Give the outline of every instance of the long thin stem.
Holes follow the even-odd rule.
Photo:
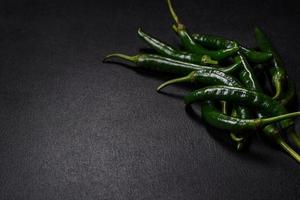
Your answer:
[[[169,10],[172,16],[172,17],[177,25],[181,24],[177,15],[172,5],[171,0],[167,0]]]
[[[127,55],[119,53],[113,53],[111,54],[110,54],[104,57],[103,62],[107,62],[109,59],[114,58],[121,58],[127,61],[129,61],[135,63],[137,61],[138,57],[138,55],[132,56]]]
[[[293,128],[289,128],[287,131],[287,133],[290,137],[291,135],[291,139],[294,144],[299,148],[300,148],[300,137]]]
[[[191,81],[192,77],[194,73],[195,72],[190,73],[189,75],[182,77],[170,80],[163,83],[159,86],[158,86],[156,90],[159,91],[163,88],[171,84],[178,83],[187,82]]]
[[[263,126],[273,123],[287,119],[292,118],[294,118],[300,116],[300,112],[298,111],[299,112],[294,112],[282,115],[281,115],[274,117],[266,118],[262,118],[260,119],[261,121],[260,120],[261,124],[259,125]]]
[[[221,101],[220,100],[222,113],[226,115],[228,112],[228,105],[226,101]]]
[[[300,155],[296,152],[285,142],[284,141],[281,137],[276,137],[277,143],[290,155],[298,162],[300,163]]]

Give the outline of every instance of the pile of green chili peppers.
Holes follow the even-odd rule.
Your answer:
[[[111,61],[111,58],[119,58],[135,64],[133,67],[139,67],[159,72],[177,74],[178,78],[170,80],[160,85],[156,90],[159,91],[170,84],[187,82],[200,84],[203,87],[186,95],[184,99],[187,106],[197,102],[201,104],[201,116],[205,122],[214,127],[227,131],[228,136],[234,145],[236,149],[240,151],[249,147],[250,142],[255,133],[268,139],[280,147],[298,162],[300,162],[300,156],[291,146],[300,148],[300,137],[295,131],[295,124],[293,118],[300,116],[300,112],[288,112],[289,107],[295,99],[296,95],[295,85],[288,77],[282,61],[264,32],[259,28],[255,28],[255,34],[258,50],[250,49],[233,40],[229,40],[219,36],[203,34],[191,34],[179,19],[174,10],[170,0],[167,0],[168,6],[174,22],[173,29],[180,40],[182,49],[177,49],[159,40],[139,29],[138,34],[147,44],[155,50],[155,54],[142,53],[133,56],[117,53],[110,54],[105,57],[104,62]],[[271,92],[261,85],[257,77],[264,72],[271,79],[270,84],[273,88]]]

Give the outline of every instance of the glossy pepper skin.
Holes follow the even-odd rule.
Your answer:
[[[237,54],[239,55],[235,57],[235,61],[237,62],[241,62],[241,69],[239,74],[239,78],[241,81],[244,87],[250,90],[261,91],[261,88],[248,62],[246,58],[242,52],[242,50],[239,50]],[[244,132],[241,134],[235,133],[231,133],[232,139],[238,138],[240,139],[235,142],[237,142],[237,146],[241,149],[248,144],[251,138],[251,134],[248,132]],[[238,112],[236,113],[237,117],[245,118],[252,117],[252,113],[248,110],[246,111],[248,111],[247,115],[242,115]],[[265,131],[268,131],[268,127],[269,126],[265,127]]]
[[[187,95],[184,99],[186,104],[190,104],[199,101],[204,101],[208,99],[213,100],[219,100],[230,101],[233,103],[239,103],[239,104],[251,107],[258,109],[267,116],[275,116],[285,114],[287,113],[286,109],[278,102],[274,100],[270,97],[262,93],[257,93],[259,92],[252,91],[239,87],[228,86],[222,85],[217,85],[199,89],[192,92]]]
[[[151,54],[140,54],[133,56],[124,55],[124,54],[115,53],[109,55],[105,57],[103,61],[107,61],[112,58],[120,58],[127,61],[134,63],[139,67],[152,70],[154,71],[165,72],[169,73],[185,75],[195,70],[203,68],[208,69],[215,69],[209,66],[198,65],[181,61],[175,60],[173,59],[160,56]],[[217,69],[225,73],[234,73],[240,67],[240,63],[234,63],[233,65],[226,67],[221,67]]]
[[[178,83],[188,82],[195,83],[199,83],[203,85],[226,85],[239,87],[242,85],[235,78],[217,69],[209,69],[211,70],[205,69],[201,69],[192,72],[186,76],[175,79],[170,80],[160,85],[157,89],[157,91],[159,91],[163,88],[171,84]],[[248,112],[246,108],[242,106],[236,105],[238,106],[235,106],[236,111],[243,117],[246,118],[251,118],[248,114]],[[226,110],[221,111],[225,114],[226,114]],[[206,113],[202,114],[206,116]]]
[[[295,99],[296,95],[296,90],[294,82],[290,80],[288,80],[287,83],[287,89],[283,94],[281,99],[279,100],[280,104],[286,107],[290,106],[294,99]]]
[[[255,109],[260,108],[265,116],[277,116],[282,114],[287,113],[284,107],[279,103],[271,98],[263,94],[236,87],[225,86],[223,85],[221,86],[213,86],[200,89],[193,92],[187,95],[184,100],[188,105],[195,102],[200,101],[205,101],[202,105],[202,116],[205,121],[211,125],[217,127],[221,129],[227,129],[233,132],[246,130],[257,129],[258,127],[253,127],[253,123],[257,122],[251,122],[245,119],[230,117],[218,111],[210,100],[224,101],[236,103],[249,106],[255,108]],[[284,140],[280,134],[280,130],[276,126],[271,123],[262,126],[264,133],[289,154],[299,162],[300,162],[300,156],[292,149],[289,146]],[[287,119],[279,122],[279,123],[282,128],[288,129],[293,128],[293,124],[291,119]],[[297,112],[292,115],[299,115],[300,112]]]
[[[278,99],[282,97],[282,95],[283,89],[286,83],[287,77],[286,70],[284,69],[283,62],[279,55],[266,35],[260,28],[256,27],[255,30],[255,37],[258,45],[261,50],[263,51],[272,53],[273,57],[271,60],[271,64],[272,64],[269,68],[270,73],[272,77],[272,83],[275,88],[276,92],[275,91],[274,99]]]
[[[161,84],[157,89],[157,91],[159,91],[165,87],[172,84],[179,83],[189,82],[192,83],[198,83],[206,85],[225,85],[232,86],[241,87],[241,85],[237,79],[230,75],[219,70],[220,69],[213,68],[209,69],[203,68],[194,71],[183,77],[181,77],[167,81]]]
[[[187,62],[198,64],[214,64],[214,65],[218,64],[218,62],[213,60],[207,55],[205,55],[190,53],[177,50],[170,46],[147,34],[140,29],[138,31],[138,35],[149,45],[162,55],[171,58]]]
[[[176,24],[173,25],[173,28],[180,38],[181,42],[185,49],[191,52],[202,55],[207,55],[211,57],[213,59],[218,61],[228,57],[232,55],[237,52],[238,48],[239,49],[237,44],[231,48],[227,49],[218,50],[214,51],[208,50],[196,43],[195,42],[192,38],[187,31],[185,27],[179,20],[172,6],[171,1],[172,0],[167,0],[170,12]]]
[[[201,110],[202,110],[202,116],[205,121],[212,125],[221,129],[228,129],[232,131],[239,131],[244,130],[240,128],[245,128],[245,130],[254,130],[260,127],[258,127],[253,124],[257,123],[253,121],[253,120],[230,117],[219,112],[218,111],[214,105],[212,101],[205,101],[202,105]],[[273,126],[267,125],[269,126],[268,130],[265,134],[272,134],[267,136],[271,137],[270,138],[290,155],[299,163],[300,161],[300,155],[291,148],[284,140],[278,131],[275,126]],[[204,113],[208,113],[205,115],[203,115]]]
[[[225,85],[230,86],[241,87],[241,85],[238,80],[231,76],[216,69],[208,71],[209,70],[205,70],[201,69],[203,70],[198,70],[192,72],[186,76],[170,80],[160,85],[157,89],[158,91],[167,86],[171,84],[177,83],[188,82],[192,82],[200,83],[206,85]],[[249,135],[249,138],[251,134],[247,132],[247,135],[237,137],[235,134],[232,134],[232,138],[234,139],[238,138],[237,143],[237,149],[240,150],[247,144],[249,139],[247,136]],[[239,114],[239,117],[243,119],[252,117],[250,116],[249,110],[244,107],[240,106],[236,106],[236,110]],[[277,127],[273,127],[273,125],[270,125],[266,127],[265,126],[264,131],[266,131],[268,135],[271,135],[275,133],[274,130],[276,130],[276,133],[280,133]],[[210,113],[218,110],[216,109],[210,108],[212,112],[202,112],[202,116],[208,119],[210,119],[208,115],[212,114]],[[218,112],[213,114],[215,115],[213,116],[217,116],[221,113]],[[205,106],[212,106],[212,104],[205,104]],[[272,133],[269,132],[271,129]],[[247,76],[245,77],[249,77],[251,76]]]
[[[251,67],[247,61],[246,57],[244,55],[240,50],[237,54],[239,55],[235,58],[236,63],[237,62],[241,62],[241,71],[239,74],[239,78],[244,86],[248,89],[251,90],[253,90],[261,92],[262,90],[260,85]]]
[[[205,85],[225,85],[232,86],[241,87],[241,85],[238,81],[238,80],[231,76],[216,69],[212,70],[201,70],[194,71],[189,74],[189,75],[168,81],[160,85],[157,89],[157,91],[158,91],[167,86],[171,84],[184,82],[199,83]],[[236,117],[243,119],[247,119],[252,118],[251,112],[245,107],[239,105],[235,105],[237,106],[234,106],[235,113],[239,113]],[[235,134],[231,133],[231,137],[236,143],[236,148],[238,151],[243,150],[243,149],[249,142],[246,137],[237,137]],[[226,102],[224,106],[225,101],[221,101],[222,105],[222,113],[226,115],[227,113],[226,106]],[[205,116],[210,113],[203,112],[202,116]],[[213,104],[209,104],[206,106],[210,106]],[[217,109],[212,109],[213,110],[217,111],[215,110]]]
[[[238,52],[239,56],[236,60],[241,62],[242,67],[242,71],[240,74],[240,79],[244,85],[246,89],[253,90],[259,92],[263,92],[252,70],[252,69],[246,59],[243,55],[242,53]],[[293,142],[299,147],[300,147],[300,139],[297,133],[295,132],[294,123],[292,120],[288,120],[288,124],[281,126],[284,128],[289,127],[286,131],[291,137]],[[264,128],[264,131],[265,135],[269,136],[269,137],[273,135],[272,131],[276,130],[276,132],[280,132],[279,131],[277,127],[271,127],[274,125],[269,125]],[[291,94],[287,96],[286,100],[289,102],[293,95],[294,94]],[[263,117],[266,115],[265,114],[261,112],[257,112],[257,113],[259,117]],[[283,105],[281,101],[280,103],[283,108],[284,108],[286,113],[287,113],[287,111]],[[293,87],[292,83],[288,86]],[[290,92],[292,91],[287,91]]]
[[[236,60],[237,61],[241,61],[242,68],[242,72],[240,74],[240,79],[244,85],[246,89],[262,92],[262,90],[252,70],[252,69],[246,59],[241,52],[238,52],[239,56]],[[292,120],[288,120],[288,123],[282,127],[285,128],[289,126],[286,131],[291,137],[293,142],[299,147],[300,147],[300,138],[296,132],[295,133],[294,123]],[[274,130],[276,130],[276,132],[280,132],[279,131],[277,127],[271,127],[274,125],[269,125],[265,127],[263,131],[265,135],[270,136],[274,139],[273,134],[274,136]],[[263,117],[266,115],[261,112],[257,112],[257,113],[259,117]],[[290,101],[292,94],[291,94],[287,96],[286,101]]]
[[[291,113],[274,117],[266,118],[246,119],[242,119],[233,117],[226,115],[225,115],[218,111],[215,105],[205,97],[201,98],[204,99],[202,105],[201,110],[202,108],[202,114],[205,113],[209,113],[206,115],[202,116],[205,121],[209,124],[220,129],[234,131],[255,130],[262,128],[267,125],[273,123],[278,122],[278,121],[290,118],[300,116],[300,112]],[[206,89],[208,88],[204,88],[204,90]]]
[[[253,119],[243,119],[231,117],[223,114],[217,110],[212,101],[206,101],[202,103],[201,110],[202,116],[205,121],[211,125],[215,127],[217,127],[221,129],[227,129],[231,131],[255,130],[261,128],[266,125],[269,123],[265,123],[263,126],[260,122],[257,121],[264,120],[262,121],[267,120],[270,118],[261,119],[263,118]],[[276,144],[280,145],[282,149],[283,149],[290,155],[298,162],[300,162],[300,155],[291,148],[284,140],[281,136],[277,129],[272,130],[271,128],[275,128],[275,126],[271,126],[267,129],[269,129],[267,133],[271,133],[271,135],[269,135]],[[299,115],[300,113],[298,112],[299,113],[295,113],[295,115]],[[202,115],[205,114],[206,112],[206,115]]]
[[[223,100],[225,101],[229,101],[233,103],[238,103],[242,105],[252,107],[261,110],[265,117],[272,117],[287,114],[287,112],[284,107],[280,105],[277,101],[274,101],[271,97],[267,96],[262,93],[260,93],[237,87],[227,86],[221,85],[219,86],[213,86],[202,88],[192,92],[185,96],[184,100],[186,104],[190,104],[199,101],[209,101],[207,100],[215,101],[219,101]],[[289,128],[292,124],[290,119],[280,121],[279,125],[283,128]],[[295,112],[295,115],[300,115],[300,112]]]
[[[269,70],[272,77],[272,83],[275,88],[276,92],[275,91],[274,99],[278,99],[281,103],[282,105],[286,105],[290,103],[294,97],[296,93],[296,91],[294,85],[292,81],[288,81],[286,71],[284,68],[283,63],[279,55],[266,35],[260,28],[256,27],[255,30],[255,34],[256,40],[260,49],[263,51],[270,52],[272,53],[273,57],[271,61],[272,66],[270,66]],[[293,126],[290,127],[287,131],[287,133],[291,136],[293,143],[299,147],[300,147],[300,139],[299,135],[295,132],[294,124],[293,122]],[[285,93],[284,94],[283,90],[286,85],[288,88],[287,92]],[[284,101],[280,101],[281,98]]]
[[[245,55],[248,60],[254,63],[263,63],[269,61],[272,57],[272,53],[268,52],[263,52],[252,50],[249,49],[239,44],[235,41],[229,40],[222,37],[218,36],[203,34],[192,34],[192,39],[196,42],[205,47],[215,49],[226,49],[231,48],[238,44],[239,48],[240,51]]]

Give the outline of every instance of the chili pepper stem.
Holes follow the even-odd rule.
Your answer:
[[[138,28],[138,33],[140,36],[144,36],[145,35],[141,27]]]
[[[292,140],[297,147],[300,148],[300,140],[299,136],[296,132],[292,132],[291,134],[290,132],[290,135],[292,139]]]
[[[178,17],[172,5],[171,0],[167,0],[168,7],[173,19],[174,19],[174,20],[176,24],[180,24],[179,18]]]
[[[119,53],[113,53],[111,54],[110,54],[104,57],[103,62],[107,62],[109,59],[114,58],[121,58],[127,61],[129,61],[135,63],[137,61],[138,57],[138,55],[132,56],[127,55]]]
[[[192,72],[186,76],[170,80],[163,83],[157,87],[156,91],[158,92],[163,88],[171,84],[178,83],[187,82],[191,81],[195,72]]]
[[[295,132],[296,131],[292,129],[288,129],[287,132],[288,135],[291,136],[291,139],[294,144],[299,148],[300,148],[300,136]]]
[[[172,28],[175,32],[176,33],[178,33],[178,27],[174,24],[173,23]]]
[[[300,116],[300,111],[296,112],[294,112],[286,114],[280,115],[275,117],[265,118],[259,118],[260,122],[258,123],[260,126],[264,126],[275,122],[281,121],[287,119],[296,117]]]
[[[275,135],[275,139],[277,143],[278,144],[290,155],[299,163],[300,163],[300,155],[291,148],[278,134],[276,137]]]
[[[178,31],[178,29],[184,29],[184,26],[180,21],[172,5],[171,0],[167,0],[168,7],[172,17],[174,20],[176,24],[176,26],[174,23],[173,28],[177,33]]]
[[[214,60],[212,60],[210,56],[204,55],[202,57],[202,62],[208,64],[217,65],[218,63],[218,61]]]
[[[221,103],[221,107],[222,111],[223,114],[227,114],[228,110],[227,111],[228,108],[227,103],[228,102],[224,101],[219,102]]]

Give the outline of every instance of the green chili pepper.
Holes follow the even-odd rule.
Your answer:
[[[104,58],[104,62],[114,57],[123,59],[130,62],[134,63],[138,66],[144,68],[156,71],[172,73],[177,74],[187,74],[194,70],[206,68],[207,69],[214,69],[214,68],[207,66],[198,65],[181,61],[176,60],[160,56],[151,54],[140,54],[133,56],[124,55],[124,54],[115,53],[109,55]],[[239,67],[240,63],[234,63],[234,64],[227,67],[221,67],[217,69],[219,70],[226,73],[234,73]]]
[[[288,80],[287,85],[287,91],[284,92],[282,96],[283,96],[283,98],[279,100],[280,104],[286,107],[290,106],[291,102],[292,103],[296,96],[296,91],[294,82],[290,80]]]
[[[203,83],[205,81],[209,80],[210,82],[211,83],[228,85],[233,86],[241,87],[241,85],[235,80],[225,74],[219,74],[222,73],[217,70],[212,70],[208,72],[204,72],[203,70],[201,71],[193,72],[188,75],[188,76],[176,79],[171,80],[164,83],[160,86],[159,86],[157,90],[159,90],[168,85],[174,83],[192,81],[190,82],[194,81]],[[249,118],[252,116],[250,111],[244,108],[242,109],[239,108],[237,111],[237,116],[242,119]],[[243,142],[239,141],[237,144],[237,150],[241,150],[243,146],[247,143],[250,137],[250,135],[247,139],[247,134],[245,131],[245,136]],[[248,80],[248,79],[252,79],[251,75],[248,75],[249,76],[245,78]],[[236,60],[237,63],[241,63],[241,60]],[[258,85],[254,85],[255,88],[259,87]],[[250,69],[244,69],[247,70],[252,70]],[[224,105],[222,107],[224,110]],[[234,133],[230,134],[233,135]],[[244,59],[243,62],[245,62]],[[242,138],[242,136],[239,137]]]
[[[250,122],[246,119],[241,119],[228,116],[223,114],[218,111],[211,101],[205,101],[205,102],[201,104],[201,111],[203,119],[210,124],[217,127],[221,129],[228,129],[232,131],[234,131],[231,126],[238,126],[234,128],[239,131],[243,129],[240,128],[243,127]],[[268,136],[277,144],[290,155],[298,162],[300,162],[300,157],[284,140],[280,134],[280,133],[276,127],[277,126],[268,125],[262,130],[265,131],[267,126],[268,127],[266,132],[265,133],[265,134],[269,134]],[[251,127],[251,128],[255,129],[255,127]],[[262,118],[257,118],[260,119]]]
[[[198,90],[195,91],[186,96],[185,101],[188,104],[201,100],[205,99],[210,98],[209,100],[220,100],[229,101],[233,103],[239,103],[239,104],[259,109],[263,116],[266,117],[281,115],[288,113],[286,109],[278,102],[274,100],[270,97],[261,93],[237,87],[227,86],[212,86],[207,88]],[[293,124],[293,120],[285,120],[280,122],[280,126],[285,129],[290,128]],[[204,91],[207,94],[203,94]]]
[[[168,81],[159,86],[158,90],[172,83],[190,81],[203,83],[207,85],[216,85],[198,90],[191,93],[185,97],[185,102],[189,104],[199,100],[204,101],[202,104],[202,118],[210,124],[219,128],[233,131],[248,130],[256,130],[262,128],[265,134],[271,138],[300,163],[300,156],[291,148],[286,144],[280,133],[280,128],[286,130],[291,136],[296,144],[300,147],[300,139],[294,130],[294,122],[290,118],[300,116],[300,112],[288,113],[284,106],[290,103],[295,95],[295,88],[293,82],[287,83],[287,77],[280,58],[262,31],[258,29],[256,31],[256,37],[260,47],[264,52],[253,51],[242,46],[236,42],[213,36],[198,35],[198,45],[195,41],[197,39],[194,34],[192,38],[185,27],[179,20],[171,4],[171,0],[167,0],[170,11],[175,22],[173,28],[179,36],[184,47],[189,52],[184,52],[167,45],[139,30],[139,35],[162,56],[147,54],[142,54],[131,56],[117,53],[106,56],[104,61],[108,60],[114,57],[121,58],[127,61],[134,63],[139,67],[156,71],[187,75],[187,76]],[[276,93],[273,99],[263,94],[259,85],[244,55],[252,62],[257,63],[265,62],[273,56],[272,62],[274,66],[269,69],[273,79],[272,82],[276,90]],[[196,63],[216,64],[216,60],[221,60],[235,54],[237,52],[239,56],[235,58],[236,63],[228,67],[221,67],[217,69],[207,66],[203,66]],[[243,65],[239,77],[244,85],[245,90],[237,80],[226,73],[233,73]],[[230,102],[234,103],[233,112],[231,117],[227,115],[226,102]],[[259,118],[253,120],[247,106],[257,109]],[[245,135],[237,136],[231,133],[231,138],[241,144],[245,141]],[[215,107],[213,101],[221,101],[223,110],[222,113]],[[215,50],[209,50],[205,47],[209,47]],[[288,90],[282,92],[286,86]],[[274,99],[280,99],[278,103]]]
[[[169,9],[172,16],[176,24],[173,25],[173,28],[175,31],[179,36],[181,40],[182,44],[188,51],[202,55],[207,55],[211,57],[212,59],[216,60],[220,60],[232,55],[237,52],[239,48],[237,44],[235,44],[232,48],[219,50],[215,51],[208,50],[198,44],[195,43],[187,31],[185,27],[179,20],[179,19],[174,10],[171,3],[171,0],[167,0]]]
[[[272,61],[272,65],[269,70],[272,77],[272,81],[273,85],[274,86],[276,91],[275,94],[274,99],[279,99],[280,97],[283,101],[280,102],[284,105],[287,104],[292,100],[295,95],[296,92],[292,82],[288,81],[286,72],[283,66],[283,62],[275,49],[266,35],[260,28],[256,27],[255,30],[255,34],[256,40],[260,49],[267,52],[271,52],[273,55]],[[287,130],[287,132],[291,137],[292,141],[299,147],[300,147],[300,139],[299,135],[295,132],[294,127],[292,127]],[[288,90],[284,95],[283,90],[283,89],[286,84],[288,86]]]
[[[250,90],[253,90],[261,92],[262,90],[260,85],[252,69],[244,55],[241,51],[238,51],[238,56],[234,58],[236,62],[240,62],[241,64],[241,71],[239,75],[239,77],[245,87]]]
[[[237,43],[238,44],[236,41],[228,40],[222,37],[218,36],[211,35],[205,34],[192,34],[192,37],[194,41],[207,48],[218,50],[221,49],[226,49],[234,47]]]
[[[216,69],[210,71],[202,69],[203,70],[194,71],[189,74],[186,76],[170,80],[160,85],[157,89],[157,91],[158,91],[167,86],[171,84],[177,83],[188,82],[194,82],[201,83],[207,85],[214,85],[221,84],[230,86],[241,87],[241,85],[235,78]],[[239,137],[233,134],[231,134],[232,139],[233,139],[237,142],[237,149],[240,150],[247,144],[248,140],[247,136],[245,137]],[[278,128],[273,126],[274,125],[269,125],[264,128],[264,132],[266,132],[266,134],[270,136],[275,135],[279,132]],[[242,113],[245,112],[247,113],[247,110],[242,107],[237,107],[237,110],[241,111]],[[286,112],[283,107],[279,107],[280,113],[286,113]],[[248,114],[243,114],[242,117],[246,118],[245,115],[248,117],[250,115]],[[205,116],[209,114],[210,113],[203,112],[203,116]],[[278,104],[277,101],[276,104]],[[279,113],[274,113],[277,114]],[[238,139],[235,138],[240,138]]]
[[[241,61],[244,70],[242,70],[240,77],[240,79],[244,85],[245,85],[246,89],[253,90],[258,92],[262,92],[262,90],[251,68],[247,62],[245,58],[242,53],[238,52],[239,56],[238,59],[239,57],[238,61]],[[290,127],[286,130],[289,135],[290,135],[293,142],[299,147],[300,147],[300,139],[299,135],[295,132],[294,123],[292,120],[288,120],[288,122],[287,123],[282,125],[283,128],[286,128],[288,126]],[[269,130],[273,130],[276,128],[274,127],[269,127],[273,125],[270,125],[265,128],[264,132],[266,135],[270,135],[272,134],[267,131]],[[261,112],[258,112],[258,116],[263,117],[265,116],[265,114]],[[287,110],[282,109],[282,113],[287,113]]]
[[[152,47],[158,52],[163,55],[168,57],[171,58],[187,62],[189,62],[197,64],[211,64],[215,65],[219,63],[218,62],[211,59],[210,56],[184,52],[182,51],[176,50],[172,47],[147,34],[140,29],[138,31],[139,36],[147,43]]]
[[[236,87],[222,86],[210,86],[212,87],[203,88],[199,90],[195,91],[191,93],[185,97],[185,102],[188,104],[198,101],[217,100],[222,100],[239,103],[245,105],[263,110],[265,116],[270,116],[270,114],[274,114],[274,116],[280,116],[284,113],[286,113],[284,108],[277,102],[273,100],[269,97],[263,94]],[[246,125],[248,123],[247,119],[234,118],[224,115],[216,110],[211,103],[205,102],[202,108],[202,117],[210,124],[219,128],[234,131],[242,130],[245,125],[245,129],[253,129]],[[265,126],[263,130],[265,134],[269,136],[287,152],[291,155],[299,162],[299,157],[298,155],[295,157],[295,152],[285,143],[283,139],[279,134],[280,133],[278,129],[270,123],[269,125]],[[291,120],[287,119],[280,122],[281,127],[287,128],[288,131],[292,129],[289,128],[292,127]],[[300,112],[296,112],[291,115],[294,116],[299,116]],[[241,125],[243,127],[238,127]]]
[[[217,85],[221,84],[240,87],[240,85],[238,81],[233,77],[227,74],[216,69],[209,69],[211,70],[205,69],[201,69],[192,72],[186,76],[170,80],[160,85],[157,89],[157,91],[159,91],[163,88],[171,84],[178,83],[186,82],[199,83],[206,85]],[[236,109],[239,113],[246,114],[247,112],[244,107],[240,106],[235,106]],[[221,112],[226,113],[225,109]]]
[[[236,150],[240,151],[244,149],[246,144],[249,144],[249,140],[248,137],[250,137],[248,133],[247,132],[247,137],[245,137],[244,133],[241,137],[241,135],[236,135],[239,134],[235,132],[231,132],[230,135],[231,139],[235,142],[236,148]],[[238,118],[237,112],[238,111],[234,109],[233,111],[232,109],[232,113],[231,116],[237,118]],[[248,119],[245,117],[243,118],[241,119]],[[250,118],[252,117],[247,117]],[[247,110],[248,112],[248,109]]]
[[[222,129],[233,131],[250,130],[257,130],[266,126],[273,123],[280,122],[280,121],[300,116],[300,112],[294,112],[273,117],[264,118],[246,119],[235,118],[221,113],[212,106],[205,106],[205,109],[202,113],[211,113],[201,117],[210,124],[217,128]],[[224,89],[223,86],[215,86],[211,87],[204,88],[200,90],[197,90],[197,101],[203,101],[207,105],[209,101],[211,103],[213,102],[207,99],[216,96],[219,98],[214,98],[219,100],[222,99],[218,94],[220,92],[227,92],[228,88]],[[193,103],[189,94],[185,100],[187,104]],[[207,92],[209,91],[209,96],[204,94],[202,91]],[[220,87],[218,89],[216,87]],[[206,110],[210,110],[209,112]],[[217,89],[216,91],[213,90]],[[204,108],[203,105],[202,109]],[[219,89],[222,88],[222,90]],[[195,94],[190,94],[193,95]]]
[[[238,56],[235,57],[235,61],[237,62],[241,62],[241,71],[239,75],[239,77],[243,84],[248,89],[257,91],[261,91],[261,88],[252,70],[252,69],[244,56],[241,49],[238,52]],[[237,136],[243,140],[241,140],[237,141],[237,145],[240,149],[241,148],[247,144],[251,138],[251,134],[248,132],[243,132],[243,134],[239,134],[239,136]],[[239,113],[237,113],[237,117],[239,117],[243,119],[247,118],[252,117],[252,113],[248,110],[247,115],[242,115]],[[237,133],[232,133],[231,136],[235,135],[235,137],[231,137],[234,139],[235,138]],[[268,128],[269,127],[264,128],[267,130]]]
[[[283,62],[280,57],[276,50],[274,48],[270,41],[267,37],[266,35],[260,28],[256,27],[255,30],[255,34],[256,40],[260,49],[263,51],[272,53],[273,56],[272,61],[272,65],[269,69],[272,77],[272,83],[276,90],[275,94],[273,98],[275,99],[279,99],[282,95],[283,89],[286,82],[287,77],[286,72],[283,66]]]
[[[279,101],[281,105],[285,106],[285,107],[289,106],[296,96],[296,91],[294,83],[290,80],[288,80],[288,88],[287,90],[283,95],[284,98]],[[298,134],[296,132],[293,126],[287,130],[287,134],[291,136],[291,140],[293,141],[296,146],[300,148],[300,138]]]
[[[238,45],[240,50],[247,58],[250,61],[254,63],[262,63],[267,61],[271,59],[272,55],[272,53],[267,52],[263,52],[252,50],[249,49],[239,44],[235,41],[229,40],[222,37],[218,36],[203,34],[192,34],[192,39],[196,42],[205,47],[219,50],[220,49],[224,49],[233,48],[237,43]]]
[[[230,134],[231,138],[235,143],[236,141],[236,150],[240,151],[244,150],[249,143],[250,143],[252,134],[248,131],[244,131],[244,132],[239,131],[237,132],[231,132]],[[253,113],[246,107],[243,108],[245,109],[236,109],[236,107],[235,105],[235,109],[233,111],[237,112],[236,113],[236,117],[242,119],[246,119],[253,118]]]
[[[241,87],[241,85],[238,80],[231,76],[217,69],[213,68],[209,69],[203,68],[204,69],[200,69],[193,71],[187,75],[183,77],[181,77],[167,81],[158,86],[157,91],[159,91],[165,87],[172,84],[179,83],[189,82],[192,83],[199,83],[207,85],[225,85],[230,86]]]

